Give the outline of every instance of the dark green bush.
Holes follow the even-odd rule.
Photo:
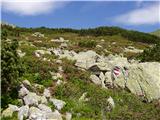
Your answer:
[[[3,38],[2,41],[1,58],[1,77],[2,95],[10,91],[12,91],[12,88],[16,87],[18,83],[18,79],[24,72],[24,70],[23,65],[19,56],[18,55],[16,49],[17,51],[18,45],[18,41],[14,39],[14,40],[9,41],[8,42],[6,37],[1,37]],[[2,36],[7,34],[5,34],[2,30]],[[5,30],[4,32],[6,32]]]
[[[97,43],[94,41],[80,41],[78,44],[79,47],[94,48],[95,47]]]
[[[151,62],[155,61],[160,62],[160,43],[156,44],[153,48],[151,48],[144,50],[144,52],[139,56],[138,56],[142,62],[147,62],[145,61],[149,62],[153,61]]]
[[[13,31],[9,31],[6,29],[2,29],[1,44],[2,42],[1,49],[1,102],[4,104],[1,104],[2,109],[3,108],[7,107],[8,102],[9,103],[15,103],[15,100],[18,96],[17,89],[17,87],[19,83],[19,77],[23,75],[25,69],[24,68],[21,60],[17,53],[18,43],[19,42],[15,39],[7,40],[8,35],[18,35]]]

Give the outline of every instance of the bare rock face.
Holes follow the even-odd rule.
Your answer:
[[[152,62],[148,62],[144,63],[134,64],[129,67],[129,75],[127,79],[127,83],[126,86],[131,92],[135,94],[143,97],[147,99],[148,103],[149,102],[155,99],[159,99],[160,97],[160,63]],[[125,84],[124,86],[125,81],[123,77],[119,77],[121,78],[117,78],[117,80],[115,80],[115,84],[116,84],[121,87],[124,88]]]
[[[95,53],[91,51],[87,51],[87,52],[80,53],[76,56],[75,57],[77,61],[75,65],[80,68],[86,69],[90,70],[93,74],[90,77],[91,81],[96,84],[98,85],[102,85],[103,89],[106,86],[112,87],[114,86],[116,87],[127,88],[133,93],[139,96],[142,96],[149,102],[155,99],[159,99],[160,97],[160,63],[152,62],[141,63],[137,62],[131,63],[128,62],[127,58],[119,56],[116,56],[110,55],[106,57],[100,56]],[[112,74],[112,70],[115,66],[119,66],[121,68],[120,75],[114,80],[113,81]],[[127,79],[124,73],[124,67],[130,68],[128,70],[128,74]],[[96,56],[99,56],[97,60]],[[87,64],[87,61],[91,61],[89,62]]]

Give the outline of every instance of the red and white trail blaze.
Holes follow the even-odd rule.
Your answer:
[[[118,67],[114,68],[113,73],[117,76],[121,75],[120,74],[120,68],[116,68]]]

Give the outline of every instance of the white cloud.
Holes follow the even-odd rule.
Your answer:
[[[59,8],[63,7],[67,2],[59,2],[51,0],[2,0],[2,10],[9,12],[10,12],[21,15],[35,15],[44,14],[48,13],[52,11],[52,12]]]
[[[150,25],[151,23],[151,25],[155,24],[160,23],[160,4],[158,3],[156,4],[150,4],[149,6],[145,6],[141,8],[137,9],[134,10],[129,12],[115,17],[114,20],[115,22],[129,25],[142,25],[146,24],[144,25],[148,24]]]

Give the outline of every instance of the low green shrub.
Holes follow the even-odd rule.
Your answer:
[[[139,56],[137,57],[143,62],[147,62],[145,61],[150,62],[151,62],[155,61],[160,62],[160,42],[158,43],[152,48],[151,48],[144,50],[144,52]]]
[[[80,41],[78,44],[79,48],[80,47],[92,48],[96,47],[96,43],[97,45],[96,41],[89,40],[87,41]]]

